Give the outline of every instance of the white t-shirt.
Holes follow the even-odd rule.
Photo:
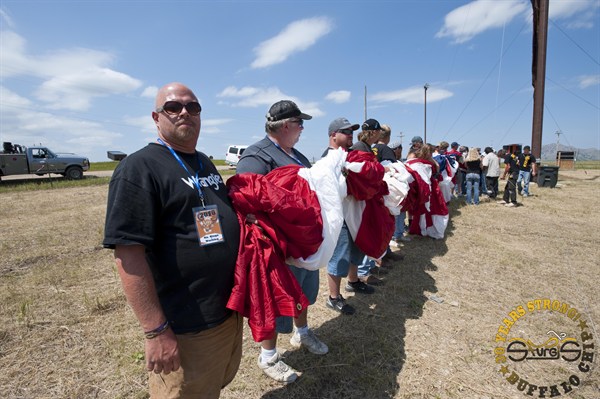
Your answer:
[[[482,165],[487,168],[486,176],[491,177],[496,177],[500,176],[500,161],[498,157],[495,153],[491,152],[485,155],[482,161]]]

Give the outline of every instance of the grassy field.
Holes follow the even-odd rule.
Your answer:
[[[358,313],[344,318],[325,307],[326,289],[323,271],[319,298],[308,314],[310,324],[331,349],[329,354],[319,357],[291,347],[288,335],[280,336],[279,348],[286,351],[286,362],[302,372],[300,380],[287,387],[265,378],[255,364],[259,349],[246,328],[242,364],[235,380],[222,392],[222,399],[289,398],[403,399],[426,398],[521,398],[525,395],[501,375],[494,352],[500,345],[494,340],[501,324],[518,305],[540,298],[549,298],[570,304],[581,312],[596,340],[593,370],[586,374],[575,371],[572,364],[539,361],[517,369],[523,377],[539,384],[559,383],[574,372],[582,376],[581,383],[568,397],[580,399],[600,398],[598,334],[600,288],[599,245],[600,170],[560,171],[558,185],[554,189],[531,186],[533,196],[520,199],[522,205],[512,210],[488,201],[476,206],[466,206],[459,200],[450,203],[451,218],[444,241],[415,237],[401,248],[406,258],[381,277],[385,282],[373,296],[345,295]],[[0,191],[2,229],[0,233],[0,341],[0,397],[9,398],[147,398],[143,356],[143,336],[123,296],[111,253],[101,247],[108,184],[58,187],[55,182],[48,190],[14,188]],[[512,331],[530,338],[533,330],[542,331],[536,343],[550,330],[578,337],[581,332],[550,312],[519,319]]]
[[[114,170],[118,164],[120,162],[114,161],[107,161],[105,162],[95,162],[91,163],[90,168],[90,172],[97,171],[107,171]],[[217,166],[224,166],[226,165],[224,160],[212,160],[213,163]]]

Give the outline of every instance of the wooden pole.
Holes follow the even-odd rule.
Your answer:
[[[532,131],[531,147],[532,153],[537,159],[541,158],[542,137],[545,84],[546,57],[547,45],[548,18],[549,0],[532,0],[534,19],[534,55],[534,64],[533,83],[534,91]]]
[[[424,144],[427,144],[427,89],[429,88],[429,84],[427,82],[424,86]]]
[[[364,91],[364,121],[368,120],[367,119],[367,87],[365,84]]]

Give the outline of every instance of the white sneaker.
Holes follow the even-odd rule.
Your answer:
[[[389,246],[391,247],[395,247],[398,248],[399,246],[397,241],[393,239],[389,242]]]
[[[506,205],[507,203],[506,201],[502,200],[498,201],[497,200],[497,204]]]
[[[276,381],[288,384],[293,382],[297,379],[298,375],[297,371],[290,367],[282,361],[279,353],[276,353],[272,358],[265,363],[261,363],[261,357],[259,354],[258,361],[258,365],[260,369],[262,369],[265,374]]]
[[[295,347],[299,347],[304,346],[310,352],[314,354],[321,355],[328,353],[328,348],[326,344],[319,340],[317,336],[309,329],[307,334],[301,336],[296,329],[290,340],[290,344]]]
[[[517,204],[510,202],[512,203],[508,203],[504,206],[507,207],[516,207],[517,205]]]

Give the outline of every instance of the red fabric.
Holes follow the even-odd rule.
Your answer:
[[[386,251],[395,228],[394,217],[390,213],[383,200],[383,196],[389,194],[387,184],[383,179],[385,169],[377,160],[374,154],[360,151],[352,151],[348,153],[347,162],[366,162],[359,173],[348,171],[346,178],[348,190],[348,194],[352,195],[356,200],[364,200],[365,204],[359,229],[354,240],[358,248],[367,255],[376,258],[382,256]]]
[[[309,256],[316,252],[322,242],[322,233],[323,225],[319,203],[315,193],[311,190],[307,181],[297,175],[300,166],[291,165],[278,168],[263,176],[250,173],[232,176],[227,182],[229,193],[241,227],[241,240],[234,278],[234,285],[227,307],[240,313],[247,318],[254,340],[258,342],[271,338],[275,331],[275,317],[280,316],[288,316],[297,317],[309,304],[298,283],[285,261],[288,257],[300,258]],[[254,214],[262,230],[258,226],[246,223],[247,214]]]
[[[433,225],[432,219],[432,215],[448,215],[448,208],[442,193],[439,187],[439,182],[434,178],[431,183],[430,208],[430,212],[426,212],[426,226],[428,227]]]
[[[409,227],[409,233],[412,234],[422,235],[421,227],[419,223],[422,215],[425,215],[426,228],[433,226],[432,215],[448,215],[448,209],[441,191],[439,187],[439,181],[435,178],[430,178],[430,184],[427,184],[416,171],[410,170],[411,174],[415,178],[415,182],[411,183],[409,191],[415,191],[416,199],[411,210],[412,221]],[[407,161],[408,165],[415,163],[421,163],[431,165],[433,173],[436,169],[435,163],[428,160],[415,158]],[[429,201],[429,211],[425,206]]]
[[[431,185],[424,181],[417,171],[410,168],[410,164],[418,162],[428,163],[424,160],[415,158],[407,161],[407,169],[416,180],[409,185],[409,192],[414,200],[412,202],[412,207],[409,211],[412,218],[409,225],[409,234],[422,235],[420,224],[419,224],[421,216],[427,212],[426,204],[430,201],[431,191]]]
[[[388,194],[387,184],[382,180],[385,173],[385,169],[377,160],[376,156],[372,153],[361,151],[350,151],[345,162],[357,163],[364,162],[364,165],[359,173],[349,171],[346,177],[347,187],[347,192],[358,200],[368,200],[380,194],[384,195]]]

